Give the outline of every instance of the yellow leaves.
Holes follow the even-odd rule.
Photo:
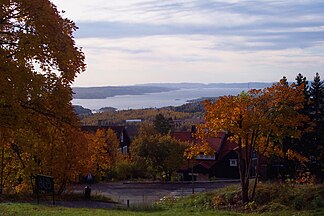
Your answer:
[[[89,138],[90,136],[89,142],[88,149],[90,153],[89,158],[90,158],[89,163],[90,169],[94,174],[98,176],[106,176],[107,172],[115,167],[117,163],[124,159],[124,155],[122,153],[119,145],[120,145],[119,141],[116,135],[112,129],[100,129],[96,131],[95,135],[88,134]]]
[[[86,140],[83,134],[76,126],[78,121],[71,107],[72,92],[70,84],[78,73],[85,71],[84,54],[76,47],[72,37],[72,33],[75,26],[73,22],[60,17],[54,5],[47,1],[39,0],[27,1],[29,0],[0,2],[2,10],[0,14],[1,23],[0,28],[1,35],[0,48],[0,66],[1,70],[0,83],[1,88],[0,97],[0,135],[1,143],[5,143],[4,158],[3,176],[6,180],[5,184],[7,188],[15,188],[19,191],[27,185],[31,186],[31,179],[34,174],[41,173],[55,176],[57,185],[71,180],[86,168],[84,161],[87,156]]]
[[[4,161],[5,165],[3,174],[5,178],[5,188],[15,189],[16,192],[20,191],[31,190],[31,178],[37,174],[52,175],[55,179],[55,186],[56,190],[62,186],[67,180],[71,181],[75,181],[77,176],[81,173],[85,172],[88,168],[84,161],[88,158],[87,138],[79,129],[65,125],[64,130],[58,129],[52,125],[46,125],[47,122],[43,122],[37,134],[35,132],[33,128],[20,129],[14,132],[11,139],[12,143],[6,144],[6,148],[4,154]]]
[[[300,137],[301,132],[298,128],[306,123],[308,118],[298,112],[303,107],[304,99],[302,88],[297,88],[293,86],[289,86],[285,80],[281,81],[268,88],[257,90],[252,89],[237,96],[224,96],[219,98],[215,103],[205,101],[205,124],[198,129],[197,137],[204,139],[209,136],[214,136],[218,131],[223,130],[231,134],[230,140],[235,142],[242,148],[252,148],[267,154],[267,151],[279,155],[283,154],[271,139],[276,139],[277,143],[286,136]]]
[[[215,154],[214,150],[210,147],[210,145],[207,140],[208,137],[210,137],[210,134],[214,132],[211,131],[206,129],[205,125],[199,125],[197,128],[197,132],[194,134],[193,135],[195,139],[195,141],[186,143],[186,149],[184,153],[184,157],[187,159],[195,159],[197,156],[202,154],[207,155],[213,155]]]
[[[29,184],[28,184],[24,182],[25,183],[18,184],[20,185],[15,186],[15,192],[18,193],[28,193],[32,192],[32,191]]]
[[[189,143],[188,142],[187,147],[184,153],[184,157],[187,159],[194,159],[199,155],[203,154],[204,155],[214,155],[215,153],[213,149],[212,149],[208,143],[209,142],[204,142],[200,143],[200,142],[198,143]]]
[[[286,153],[288,159],[291,160],[298,160],[298,161],[303,163],[308,162],[308,158],[307,158],[303,156],[297,152],[294,151],[290,149],[288,149]]]

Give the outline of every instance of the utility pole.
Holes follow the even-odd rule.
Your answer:
[[[193,161],[192,159],[191,163],[192,161],[191,165],[191,169],[192,179],[192,194],[194,194],[194,172],[193,174],[194,171],[193,166],[194,168]]]
[[[2,194],[3,190],[3,182],[4,166],[4,152],[5,154],[4,149],[4,143],[1,142],[1,138],[0,141],[1,145],[2,144],[1,159],[1,167],[0,182],[0,194]]]

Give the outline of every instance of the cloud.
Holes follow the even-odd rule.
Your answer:
[[[246,50],[256,49],[260,50],[298,48],[304,48],[313,46],[313,44],[320,42],[324,36],[324,7],[322,1],[213,1],[209,0],[165,1],[142,0],[124,1],[111,1],[100,1],[95,5],[89,5],[89,1],[82,1],[77,5],[83,5],[83,10],[87,9],[87,14],[80,13],[75,17],[80,30],[75,34],[77,38],[95,37],[108,38],[120,38],[139,37],[159,35],[195,35],[197,34],[211,36],[215,35],[224,36],[238,36],[245,37],[245,40],[250,42],[248,46],[243,45],[229,44],[225,47],[235,50],[245,49]]]
[[[312,77],[316,70],[324,66],[323,42],[307,49],[294,48],[282,50],[239,50],[234,51],[229,48],[233,44],[239,44],[242,46],[266,46],[262,43],[258,44],[252,44],[243,37],[235,36],[227,37],[229,36],[183,35],[158,35],[141,37],[105,39],[101,38],[85,38],[76,40],[79,45],[85,47],[87,61],[92,63],[88,65],[88,78],[82,77],[78,78],[76,85],[87,85],[84,83],[96,83],[96,85],[105,85],[105,83],[126,84],[151,82],[155,80],[159,82],[188,82],[192,81],[208,83],[209,82],[258,81],[272,81],[280,79],[285,74],[291,81],[297,73],[301,72],[308,77]]]
[[[252,0],[248,1],[232,0],[186,0],[168,1],[146,0],[68,0],[53,0],[60,10],[66,10],[65,16],[70,18],[76,22],[80,29],[74,34],[77,42],[85,51],[88,71],[77,79],[76,85],[91,85],[124,84],[151,82],[193,82],[276,81],[285,74],[291,81],[297,73],[301,73],[308,77],[312,77],[315,72],[321,72],[324,65],[324,5],[322,1],[312,0],[290,0],[282,1],[266,0],[260,1]]]
[[[102,38],[129,38],[162,35],[195,35],[199,34],[203,37],[213,36],[228,37],[228,38],[235,37],[245,38],[244,40],[250,42],[244,44],[236,43],[228,44],[232,41],[225,38],[224,43],[229,45],[222,48],[227,49],[238,50],[263,49],[271,49],[275,50],[279,49],[296,48],[303,48],[310,47],[324,39],[324,23],[321,25],[310,24],[307,26],[300,26],[300,24],[288,27],[283,25],[274,25],[270,28],[266,26],[247,26],[233,29],[223,28],[191,26],[178,25],[174,24],[157,26],[153,25],[132,24],[118,23],[101,22],[99,23],[79,23],[80,30],[76,34],[77,38],[97,37]]]
[[[96,37],[105,38],[120,38],[139,37],[159,35],[195,35],[197,34],[211,36],[217,35],[222,36],[232,36],[245,37],[245,41],[249,42],[242,45],[236,43],[232,44],[224,41],[224,49],[241,50],[263,50],[271,50],[294,48],[303,48],[310,47],[319,42],[324,38],[324,6],[322,1],[312,1],[308,0],[300,1],[296,0],[278,1],[267,0],[263,1],[248,1],[202,0],[190,0],[168,1],[144,0],[112,0],[108,1],[102,0],[71,0],[67,1],[61,0],[54,0],[61,8],[65,7],[68,15],[75,20],[80,28],[75,35],[78,38],[92,38]]]
[[[256,19],[250,14],[231,13],[225,10],[218,10],[213,3],[202,7],[201,5],[201,1],[178,1],[174,3],[170,1],[140,0],[129,0],[117,1],[113,0],[107,1],[96,0],[92,1],[84,0],[71,0],[67,1],[61,0],[54,0],[53,2],[59,5],[59,9],[64,8],[67,16],[76,21],[88,22],[105,21],[116,22],[150,24],[158,25],[171,23],[200,25],[214,25],[216,24],[220,26],[231,25],[239,25],[252,22]]]

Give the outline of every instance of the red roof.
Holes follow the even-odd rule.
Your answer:
[[[212,149],[214,150],[216,155],[217,155],[216,160],[196,160],[195,166],[200,165],[208,170],[218,162],[222,160],[223,157],[227,155],[230,151],[234,150],[237,146],[237,144],[228,140],[227,141],[226,132],[219,132],[218,131],[217,136],[208,138],[206,140],[209,144]],[[185,132],[181,131],[183,132],[173,132],[172,137],[180,141],[187,142],[192,142],[201,143],[201,140],[197,140],[193,137],[191,132]],[[186,170],[190,169],[189,164],[188,164],[181,166],[181,170]]]
[[[238,145],[234,142],[227,140],[225,140],[224,145],[223,144],[219,152],[217,153],[219,153],[218,158],[218,160],[220,160],[230,152],[233,150],[235,150],[235,147],[236,149]]]
[[[219,154],[224,142],[226,138],[226,132],[218,132],[217,135],[217,137],[211,137],[206,140],[209,144],[211,148],[215,151],[215,153]],[[200,141],[202,140],[197,140],[193,137],[191,132],[173,132],[172,137],[180,141],[187,142],[192,142],[196,141],[198,143],[202,142]]]
[[[204,168],[209,169],[217,162],[215,161],[200,161],[197,165],[199,164],[204,167]]]
[[[191,132],[183,131],[179,132],[174,132],[172,133],[172,137],[180,141],[185,142],[192,142],[196,139],[194,139]]]

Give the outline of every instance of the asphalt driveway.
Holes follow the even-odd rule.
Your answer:
[[[111,182],[107,183],[99,183],[91,185],[91,194],[100,194],[111,198],[115,201],[123,205],[127,205],[127,201],[130,205],[151,204],[167,196],[180,197],[192,194],[193,189],[192,182],[174,182],[170,183],[152,182]],[[206,182],[194,182],[194,192],[197,193],[212,190],[226,186],[235,183],[239,182],[236,180],[218,180],[220,181]],[[86,185],[76,185],[74,189],[75,192],[83,192]]]

